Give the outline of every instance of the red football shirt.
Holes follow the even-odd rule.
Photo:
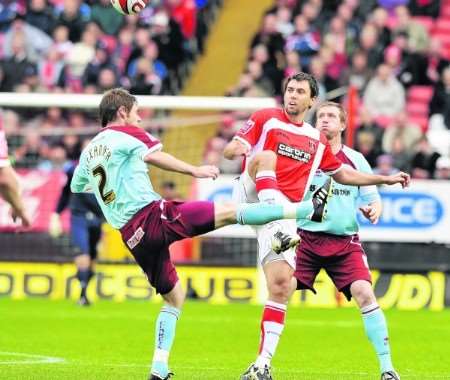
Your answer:
[[[267,108],[254,113],[234,138],[249,146],[248,161],[257,153],[264,150],[274,151],[277,155],[276,175],[279,188],[291,201],[301,201],[306,190],[309,186],[316,170],[320,168],[326,174],[331,175],[340,170],[342,163],[333,154],[330,146],[324,135],[307,123],[293,124],[282,109],[272,108]]]

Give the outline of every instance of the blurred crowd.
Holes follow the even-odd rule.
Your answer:
[[[319,100],[332,99],[347,103],[347,86],[353,86],[357,92],[354,107],[356,111],[355,147],[363,153],[377,173],[390,173],[400,170],[411,172],[414,178],[431,178],[450,179],[450,30],[450,0],[277,0],[263,17],[260,29],[251,42],[247,64],[237,84],[228,91],[228,96],[274,96],[281,100],[283,79],[299,71],[309,72],[317,79],[320,91]],[[242,124],[248,115],[240,113],[227,113],[224,117],[217,134],[208,144],[205,154],[205,162],[217,164],[226,172],[239,172],[239,163],[231,164],[222,158],[221,150]]]
[[[138,16],[122,16],[111,5],[109,0],[1,0],[0,5],[0,92],[17,92],[80,93],[95,94],[119,86],[129,89],[131,93],[139,95],[177,94],[197,55],[202,53],[208,29],[221,0],[153,0]],[[77,159],[83,139],[79,137],[79,129],[95,124],[95,115],[80,110],[68,111],[54,107],[44,110],[26,109],[0,110],[0,120],[6,131],[12,155],[18,167],[36,166],[47,168],[56,168],[66,159]],[[73,127],[74,133],[57,136],[55,129],[59,127]]]

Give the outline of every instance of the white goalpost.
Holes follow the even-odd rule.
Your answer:
[[[272,107],[276,106],[276,101],[272,98],[236,97],[183,96],[137,96],[138,102],[140,108],[147,108],[173,110],[220,110],[225,111],[236,110],[234,111],[246,110],[250,111],[268,107]],[[99,105],[102,95],[55,93],[0,93],[0,107],[20,107],[41,108],[50,107],[94,109]]]

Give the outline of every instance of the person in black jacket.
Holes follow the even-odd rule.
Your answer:
[[[65,170],[67,181],[61,192],[55,212],[51,216],[49,231],[53,237],[58,237],[62,232],[60,214],[69,206],[71,213],[71,241],[74,247],[75,258],[74,260],[77,267],[77,272],[76,276],[80,284],[81,291],[78,303],[82,306],[89,306],[90,302],[87,296],[87,288],[90,281],[94,274],[93,268],[97,254],[97,245],[101,236],[101,228],[104,218],[101,210],[97,202],[93,193],[87,193],[73,194],[70,190],[70,184],[77,162],[72,162]]]

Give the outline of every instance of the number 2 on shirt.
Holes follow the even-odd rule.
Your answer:
[[[103,166],[102,165],[98,165],[92,171],[94,176],[100,176],[100,180],[98,185],[100,194],[104,203],[106,205],[115,200],[116,196],[113,190],[111,190],[106,193],[104,193],[105,187],[107,180],[107,175],[105,170]]]

